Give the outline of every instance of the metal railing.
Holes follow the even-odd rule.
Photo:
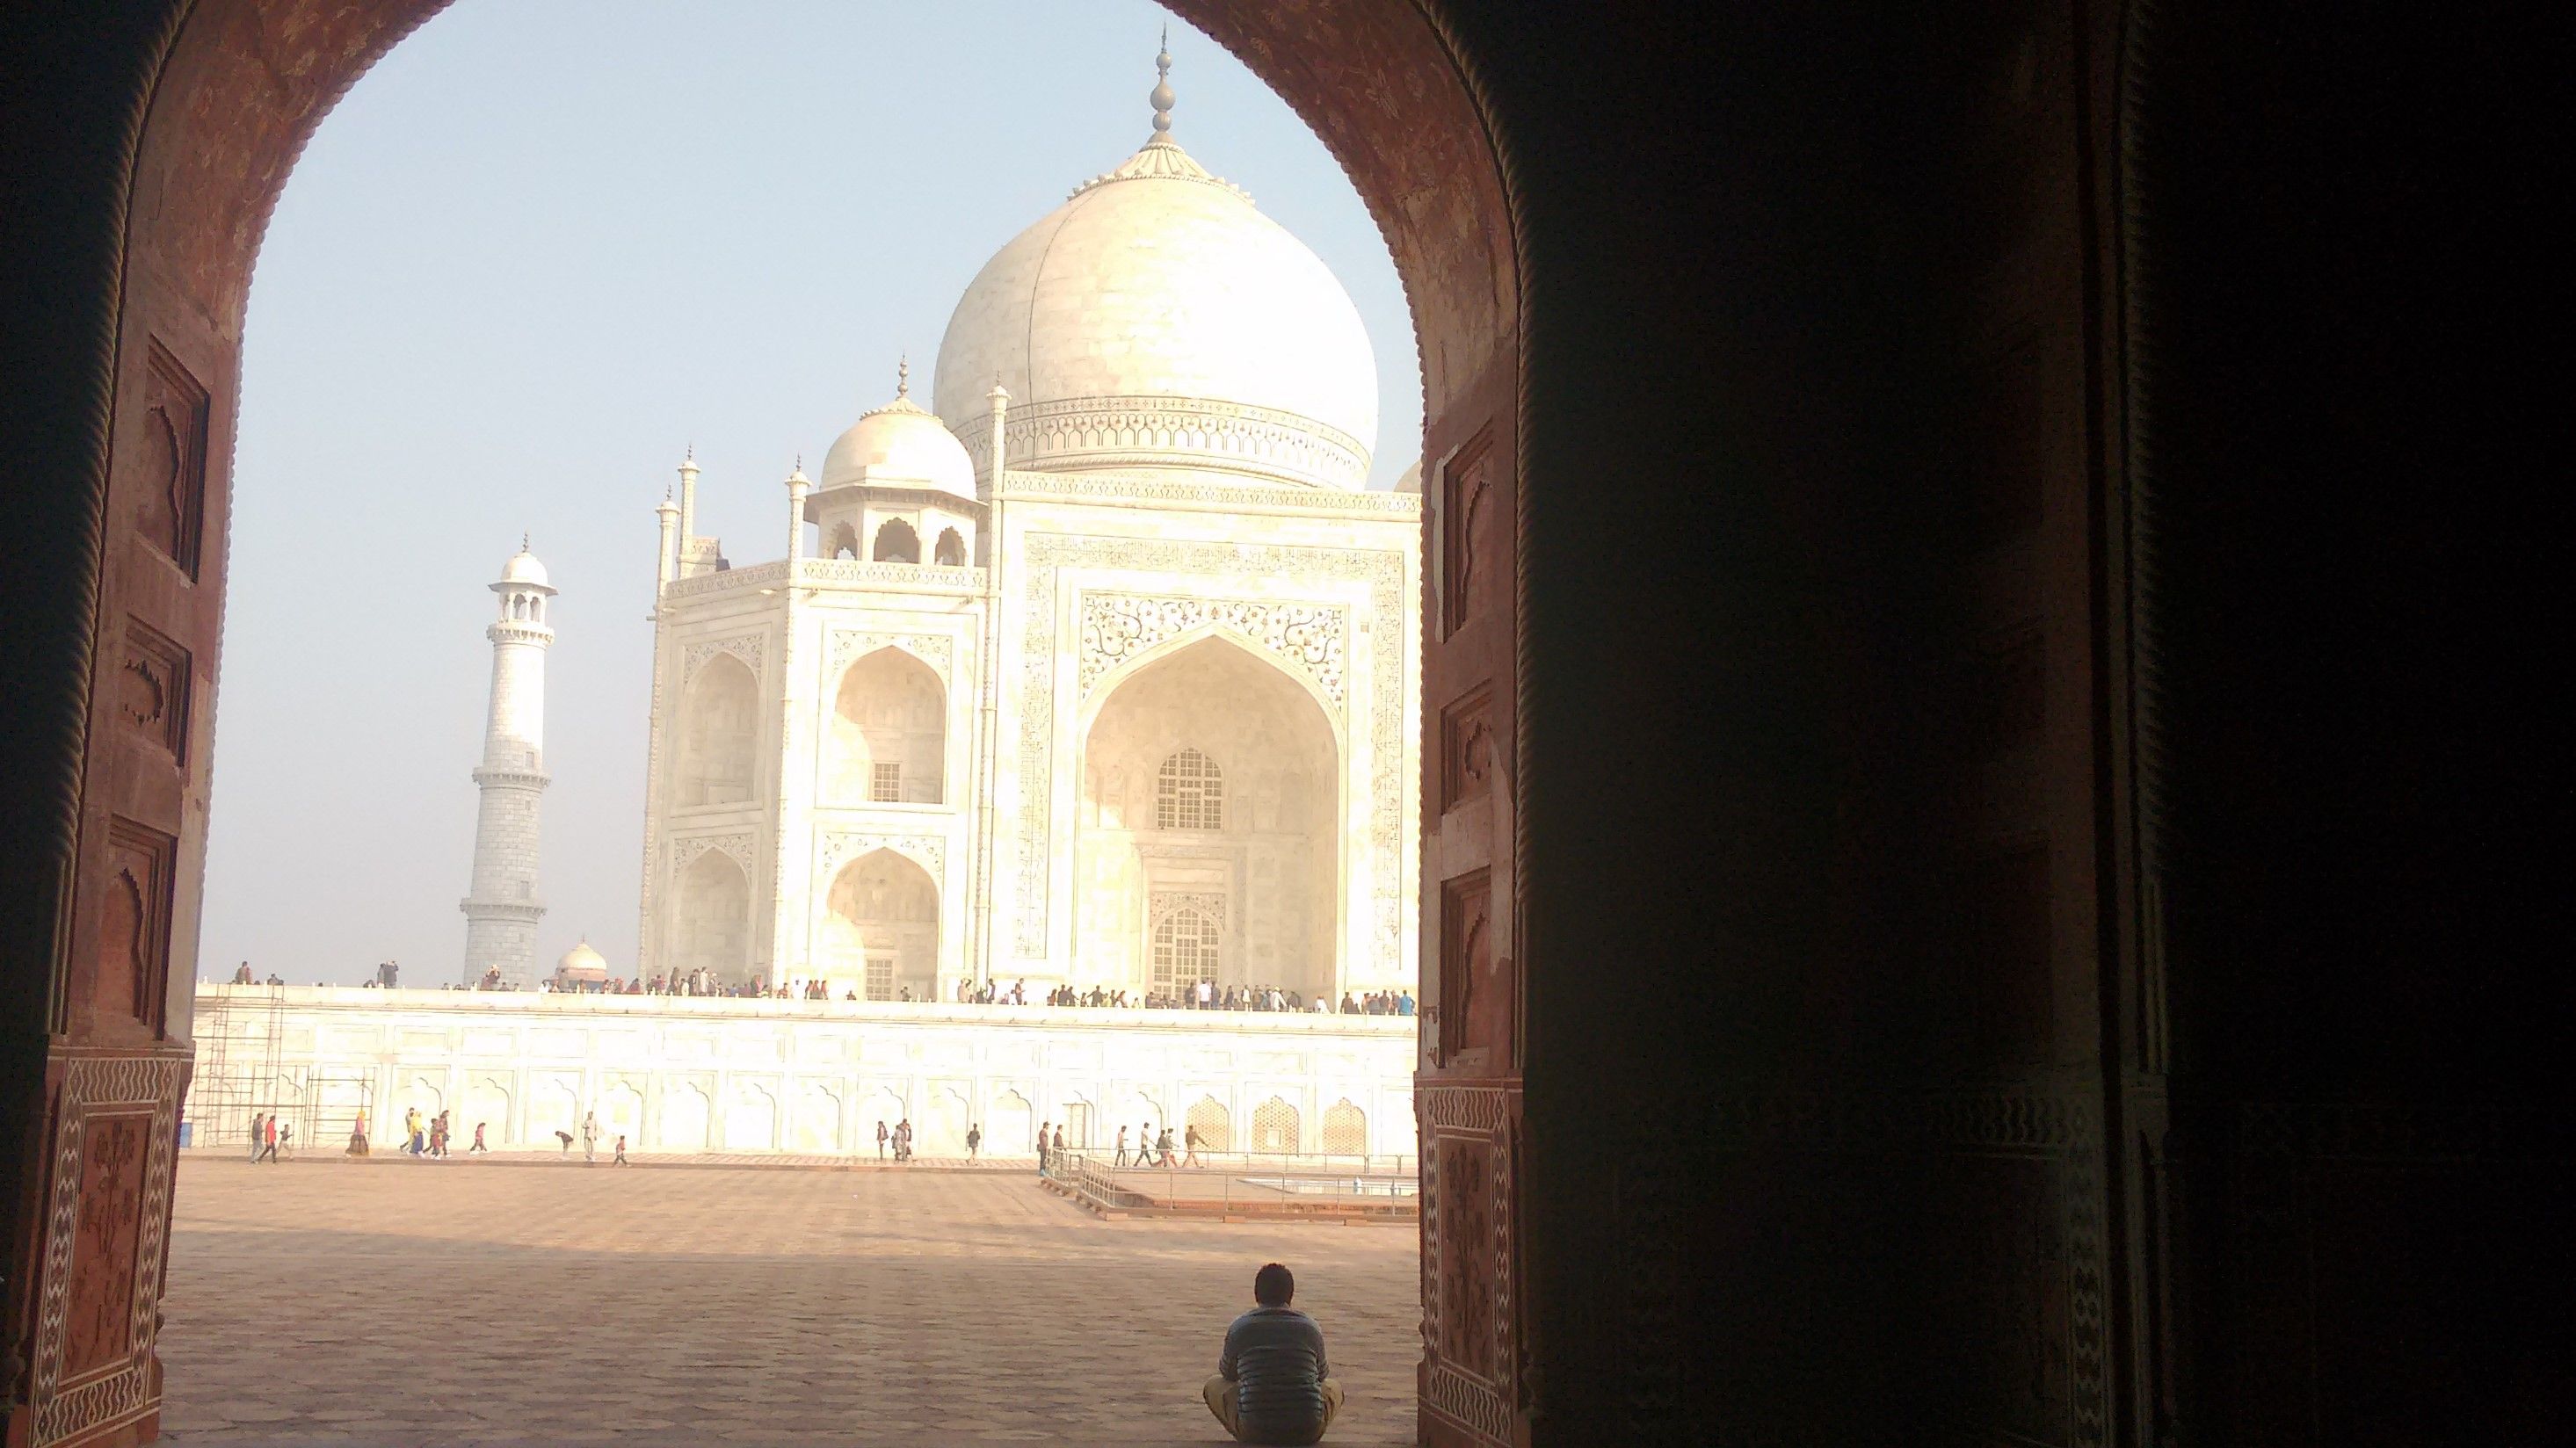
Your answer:
[[[1061,1189],[1101,1210],[1169,1215],[1358,1216],[1410,1216],[1417,1210],[1419,1157],[1409,1154],[1353,1154],[1229,1152],[1199,1154],[1200,1166],[1118,1165],[1114,1155],[1070,1148],[1050,1155],[1046,1176]]]

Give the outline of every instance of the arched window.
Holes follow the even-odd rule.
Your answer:
[[[1253,1114],[1250,1150],[1264,1152],[1295,1152],[1299,1144],[1299,1114],[1296,1108],[1275,1095],[1256,1108]]]
[[[1223,779],[1217,764],[1195,748],[1185,748],[1165,759],[1160,768],[1157,788],[1156,827],[1168,830],[1220,830],[1223,826]]]
[[[920,544],[917,532],[906,522],[900,518],[887,520],[878,530],[873,544],[873,560],[878,561],[893,561],[917,564],[920,560]]]
[[[843,522],[834,528],[824,554],[827,558],[856,560],[858,556],[858,539],[854,526]]]
[[[941,566],[964,566],[966,562],[965,546],[961,536],[954,527],[942,530],[935,547],[934,561]]]
[[[1153,933],[1154,987],[1167,992],[1218,978],[1219,933],[1215,919],[1196,909],[1176,909],[1155,925]]]
[[[1322,1121],[1321,1148],[1326,1154],[1359,1155],[1367,1151],[1366,1115],[1345,1098],[1326,1110]]]
[[[1203,1097],[1187,1111],[1186,1125],[1198,1132],[1200,1149],[1207,1151],[1226,1151],[1231,1149],[1230,1115],[1226,1107],[1211,1097]]]

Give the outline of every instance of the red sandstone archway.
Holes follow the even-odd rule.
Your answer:
[[[33,1296],[12,1293],[8,1340],[35,1348],[27,1410],[40,1437],[152,1431],[160,1377],[153,1347],[163,1231],[75,1232],[99,1210],[121,1221],[166,1223],[174,1160],[167,1146],[188,1073],[192,943],[205,836],[212,709],[188,709],[217,676],[244,305],[263,228],[305,139],[344,89],[446,0],[207,0],[173,16],[128,144],[122,295],[98,388],[94,468],[106,500],[97,554],[47,560],[69,593],[92,597],[90,681],[61,714],[80,723],[29,747],[62,749],[82,802],[42,866],[68,887],[50,1071],[67,1079],[43,1125],[55,1200],[16,1218],[10,1281],[42,1271]],[[1424,374],[1427,548],[1440,622],[1425,653],[1425,778],[1443,834],[1476,836],[1476,867],[1450,879],[1425,870],[1423,995],[1461,1008],[1425,1014],[1426,1076],[1419,1093],[1425,1155],[1423,1434],[1436,1442],[1499,1442],[1526,1435],[1513,1223],[1520,1110],[1514,795],[1521,772],[1497,742],[1515,739],[1520,342],[1524,279],[1504,145],[1456,51],[1424,11],[1400,0],[1331,0],[1291,7],[1232,0],[1175,0],[1171,8],[1237,54],[1299,112],[1347,169],[1383,231],[1409,295]],[[1465,989],[1439,979],[1473,971]]]

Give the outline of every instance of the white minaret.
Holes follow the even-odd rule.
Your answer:
[[[495,650],[483,761],[473,773],[480,799],[469,895],[460,904],[468,919],[464,979],[470,986],[497,965],[503,980],[523,990],[535,984],[534,933],[544,909],[534,896],[539,848],[539,799],[549,780],[543,766],[544,665],[554,634],[545,620],[550,598],[557,592],[524,542],[521,551],[507,562],[500,580],[489,586],[499,599],[500,617],[486,630]]]

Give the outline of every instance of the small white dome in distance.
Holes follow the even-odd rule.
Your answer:
[[[544,587],[548,585],[547,569],[524,547],[506,563],[501,581],[510,584],[522,584]]]
[[[588,945],[586,938],[560,958],[557,969],[558,976],[574,978],[604,980],[608,978],[607,962],[601,954]]]
[[[865,414],[833,443],[824,460],[818,487],[823,490],[856,485],[923,488],[944,491],[970,500],[976,498],[975,470],[965,448],[938,417],[908,399],[908,366],[899,370],[898,393],[892,402]]]

